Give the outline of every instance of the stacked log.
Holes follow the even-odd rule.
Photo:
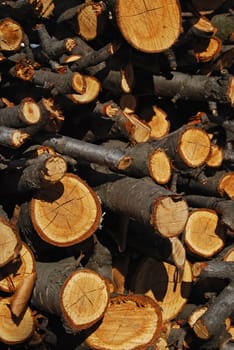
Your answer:
[[[112,0],[97,1],[17,0],[0,2],[0,217],[2,253],[0,259],[0,347],[4,349],[23,349],[48,350],[68,348],[72,350],[93,349],[117,350],[156,349],[225,350],[233,347],[234,339],[233,269],[234,209],[234,124],[233,117],[234,95],[234,30],[233,1],[164,0],[160,1]]]

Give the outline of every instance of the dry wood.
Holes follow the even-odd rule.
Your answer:
[[[36,265],[37,278],[32,297],[32,304],[40,310],[51,313],[60,317],[66,330],[79,331],[88,328],[102,318],[107,306],[109,299],[108,287],[103,277],[90,269],[77,268],[77,264],[75,259],[72,257],[52,263],[47,263],[37,262]]]
[[[0,126],[0,143],[2,146],[14,148],[14,149],[18,148],[24,144],[29,138],[31,136],[23,129],[25,128],[19,129],[11,128],[4,126]]]
[[[154,105],[149,108],[147,108],[141,112],[141,118],[147,122],[151,129],[150,136],[151,139],[157,139],[161,137],[165,136],[169,133],[171,124],[168,118],[167,117],[167,113],[156,105]]]
[[[224,149],[218,145],[211,142],[211,146],[210,153],[206,162],[207,166],[214,168],[218,168],[221,167],[224,160]]]
[[[67,173],[60,181],[44,190],[40,190],[36,197],[31,199],[30,210],[30,216],[35,230],[42,239],[50,244],[63,247],[73,245],[86,239],[93,234],[100,224],[102,210],[99,200],[95,192],[80,178],[76,174]]]
[[[69,38],[61,40],[57,40],[56,38],[52,38],[49,34],[44,24],[38,24],[36,27],[39,36],[40,42],[42,49],[46,54],[48,57],[53,58],[57,58],[61,56],[64,52],[71,52],[76,45],[76,41],[72,38]]]
[[[221,221],[228,228],[232,231],[234,231],[234,222],[232,213],[233,209],[234,202],[231,200],[219,199],[221,198],[211,196],[193,195],[186,195],[185,197],[188,203],[191,207],[198,208],[208,208],[213,209],[220,215]]]
[[[104,206],[115,212],[119,212],[136,219],[138,221],[148,225],[152,225],[156,233],[158,233],[164,237],[171,237],[178,236],[183,230],[188,217],[188,209],[187,204],[181,196],[168,190],[161,186],[154,183],[152,179],[148,177],[137,179],[125,176],[114,181],[111,181],[95,187],[95,190],[100,197]],[[163,219],[168,216],[167,222]]]
[[[1,36],[0,45],[0,50],[7,51],[12,51],[19,50],[22,42],[24,33],[22,28],[20,24],[12,19],[10,18],[4,18],[0,20],[0,38]]]
[[[1,342],[7,344],[14,345],[22,343],[30,338],[34,331],[35,327],[34,319],[33,317],[32,310],[28,307],[25,312],[23,316],[19,319],[14,319],[8,306],[10,303],[10,299],[11,298],[7,297],[0,300],[0,338]]]
[[[185,227],[184,234],[184,241],[189,251],[198,256],[200,256],[203,258],[210,258],[216,254],[221,251],[224,246],[224,240],[219,232],[220,230],[218,226],[218,216],[216,211],[206,208],[201,209],[193,210],[190,214]]]
[[[85,89],[81,94],[77,93],[73,93],[67,94],[67,96],[73,103],[78,104],[86,104],[91,102],[95,100],[98,96],[101,89],[101,85],[99,81],[99,80],[92,76],[88,76],[84,75],[82,77],[84,81]],[[79,73],[75,73],[73,74],[77,74]]]
[[[97,37],[104,31],[106,22],[106,16],[104,3],[102,1],[96,2],[88,1],[81,6],[80,6],[77,12],[76,23],[77,28],[77,32],[81,37],[87,41],[93,40]]]
[[[220,327],[225,320],[233,311],[233,297],[232,299],[233,291],[233,262],[207,262],[201,270],[200,277],[203,278],[213,278],[211,277],[227,278],[230,282],[221,292],[215,299],[211,305],[209,305],[208,309],[195,323],[193,328],[198,337],[203,339],[207,339],[219,332]]]
[[[149,152],[150,146],[145,142],[138,143],[134,145],[130,145],[125,142],[118,140],[111,140],[102,144],[105,147],[110,147],[119,149],[123,151],[127,156],[131,158],[131,164],[126,168],[121,171],[130,176],[139,177],[150,176],[156,183],[161,184],[166,184],[170,181],[172,173],[172,167],[171,162],[165,150],[160,148],[153,149]]]
[[[104,103],[97,102],[95,107],[94,112],[110,118],[114,123],[113,129],[115,128],[121,131],[122,134],[133,143],[138,143],[147,141],[150,137],[150,128],[147,124],[140,120],[138,116],[131,114],[127,114],[121,110],[117,104],[112,101],[109,101]]]
[[[99,326],[91,335],[87,337],[86,342],[92,349],[114,350],[129,349],[137,349],[151,345],[156,341],[162,328],[162,322],[161,311],[157,303],[148,297],[143,295],[132,295],[126,296],[121,295],[111,298],[103,319]]]
[[[1,233],[0,244],[2,248],[2,251],[0,261],[0,267],[2,268],[9,263],[15,259],[19,253],[20,248],[21,246],[21,242],[20,238],[17,233],[12,226],[9,221],[7,215],[5,211],[1,205],[0,210],[0,221]]]
[[[160,52],[169,48],[176,42],[181,31],[181,18],[180,5],[178,1],[166,1],[159,3],[156,1],[139,2],[135,1],[112,1],[106,0],[107,5],[111,7],[113,15],[123,36],[134,48],[147,53]]]
[[[36,102],[32,99],[30,98],[26,98],[21,101],[20,105],[17,106],[7,107],[0,109],[0,125],[6,126],[8,127],[19,128],[24,126],[34,124],[39,122],[41,118],[41,114],[40,109]]]
[[[54,149],[58,152],[81,160],[108,166],[109,167],[115,169],[124,169],[130,165],[131,158],[125,155],[121,150],[115,149],[107,149],[101,145],[97,145],[83,141],[74,138],[68,137],[61,135],[51,136],[51,137],[44,135],[38,135],[34,138],[42,144],[50,147]]]
[[[83,94],[86,90],[86,82],[84,78],[80,73],[76,72],[75,73],[69,72],[62,74],[52,72],[48,70],[38,69],[34,69],[33,65],[30,65],[30,62],[21,61],[11,70],[12,74],[18,78],[27,81],[31,81],[35,84],[50,90],[53,95],[56,95],[60,93],[65,94],[74,93]]]
[[[17,290],[24,286],[24,281],[28,279],[32,281],[35,276],[35,258],[31,250],[28,245],[23,241],[17,257],[4,267],[1,270],[0,290],[6,293],[14,294]],[[29,297],[31,293],[24,295],[24,297]]]
[[[196,44],[196,45],[194,48],[194,54],[198,62],[208,62],[215,58],[220,52],[222,48],[222,40],[217,37],[214,36],[210,38],[207,43],[203,42],[205,43]]]
[[[233,89],[234,81],[232,76],[223,78],[224,77],[209,77],[201,75],[189,75],[179,72],[173,72],[170,79],[159,75],[153,75],[154,92],[157,96],[168,97],[175,97],[175,95],[177,99],[186,99],[198,101],[210,100],[211,101],[216,101],[220,103],[227,103],[232,106],[234,102]]]
[[[23,167],[15,167],[9,168],[1,172],[0,176],[2,187],[0,191],[1,195],[12,194],[23,194],[32,193],[39,190],[44,188],[61,180],[65,174],[67,170],[67,163],[61,155],[53,155],[44,153],[33,159],[29,160],[27,165]]]
[[[192,286],[192,273],[190,264],[187,260],[184,267],[182,278],[180,281],[176,267],[165,262],[160,262],[151,258],[144,258],[137,267],[134,275],[132,279],[131,288],[132,292],[136,293],[145,294],[154,299],[161,306],[163,321],[171,320],[176,317],[188,300]]]
[[[203,195],[222,197],[230,199],[233,199],[233,172],[223,171],[225,170],[219,170],[221,171],[216,171],[214,175],[213,174],[206,176],[206,174],[201,172],[198,176],[194,178],[185,176],[178,176],[178,188],[187,193],[191,193]]]

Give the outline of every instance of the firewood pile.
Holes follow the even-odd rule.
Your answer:
[[[52,0],[0,0],[0,194],[0,345],[1,349],[138,350],[214,349],[228,350],[234,348],[234,178],[234,2],[230,0],[178,0],[146,1],[106,0],[102,1]]]

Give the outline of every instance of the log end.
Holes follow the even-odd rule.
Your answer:
[[[231,199],[234,199],[234,172],[227,172],[221,179],[218,186],[218,189],[221,195],[225,197],[226,196],[227,196]]]
[[[39,122],[41,118],[41,113],[40,108],[36,102],[33,99],[29,98],[25,98],[22,102],[22,118],[25,123],[26,124],[30,125],[35,124]]]
[[[180,139],[177,147],[181,158],[185,164],[189,167],[198,167],[203,165],[206,161],[210,153],[211,145],[210,139],[207,133],[203,130],[199,128],[194,127],[190,127],[181,133]]]
[[[65,174],[67,170],[67,164],[65,160],[61,156],[57,155],[58,156],[54,155],[52,156],[47,158],[45,162],[44,171],[44,173],[42,175],[44,181],[51,184],[55,183],[62,179]]]
[[[0,219],[0,233],[1,231],[0,240],[1,251],[0,258],[0,267],[2,267],[12,260],[15,256],[15,252],[18,244],[19,243],[19,239],[16,234],[13,230],[9,223],[5,219],[1,218]]]
[[[82,269],[76,271],[69,276],[63,286],[60,295],[60,299],[62,310],[66,323],[74,330],[79,330],[86,329],[90,327],[102,318],[107,307],[109,299],[109,288],[105,279],[93,271],[88,269]]]
[[[23,315],[20,320],[14,320],[10,311],[9,306],[10,302],[10,298],[2,298],[0,301],[0,341],[6,344],[16,345],[24,342],[31,337],[35,329],[35,324],[32,312],[30,308],[28,307]]]
[[[68,94],[67,96],[73,103],[78,104],[86,104],[91,102],[95,100],[97,97],[101,89],[101,85],[99,81],[95,77],[91,76],[83,76],[83,77],[85,81],[85,92],[83,92],[80,94]]]
[[[192,287],[192,273],[190,264],[186,259],[184,266],[182,276],[178,275],[177,267],[165,262],[161,262],[151,258],[145,258],[140,261],[132,278],[131,285],[131,291],[135,293],[143,293],[148,296],[149,296],[158,303],[161,308],[163,321],[164,322],[174,319],[182,309],[189,297]]]
[[[101,218],[101,204],[96,194],[87,184],[87,183],[77,176],[70,173],[66,173],[61,180],[55,184],[51,185],[46,190],[41,190],[35,198],[32,198],[30,208],[30,213],[33,225],[39,236],[46,242],[56,246],[70,246],[78,243],[86,239],[92,235],[99,226]]]
[[[13,293],[23,283],[25,276],[31,275],[35,270],[35,258],[32,252],[26,243],[22,242],[22,244],[17,261],[13,261],[9,264],[2,270],[4,277],[0,279],[0,290],[7,293]]]
[[[14,51],[19,49],[23,40],[23,36],[24,34],[23,30],[20,25],[17,22],[10,18],[5,18],[0,21],[0,50],[9,51]]]
[[[171,1],[165,0],[158,3],[158,1],[148,1],[146,2],[119,0],[116,5],[116,15],[117,23],[122,34],[127,41],[135,48],[143,52],[154,53],[163,51],[171,47],[176,41],[181,31],[181,19],[179,2],[175,0]]]
[[[171,162],[169,158],[164,150],[157,149],[151,153],[149,157],[148,164],[149,171],[151,178],[155,180],[156,183],[161,184],[166,184],[169,182],[172,175],[172,169]]]
[[[210,258],[220,251],[224,246],[224,242],[217,231],[218,220],[218,216],[215,210],[205,208],[200,209],[196,209],[191,212],[187,221],[186,226],[184,232],[184,240],[187,247],[189,251],[195,254],[204,258]]]
[[[188,218],[188,207],[187,203],[184,198],[178,195],[171,196],[159,197],[156,201],[153,209],[151,218],[151,222],[153,226],[160,235],[167,238],[177,236],[182,232],[184,228]]]
[[[132,295],[126,296],[121,295],[111,298],[103,319],[100,325],[86,340],[87,345],[94,349],[112,350],[135,349],[145,348],[149,345],[153,344],[157,339],[162,328],[162,317],[160,308],[157,303],[147,296],[141,295]]]
[[[206,162],[207,166],[214,168],[217,168],[221,166],[223,162],[224,158],[224,151],[219,145],[211,143],[211,148],[210,153]]]

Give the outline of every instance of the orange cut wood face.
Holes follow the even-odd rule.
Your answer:
[[[144,52],[160,52],[169,48],[174,44],[181,32],[181,9],[178,1],[174,0],[164,0],[160,1],[156,0],[118,0],[116,3],[116,17],[117,23],[122,34],[131,45],[137,49]]]
[[[45,241],[56,246],[69,246],[80,242],[91,236],[98,227],[100,223],[102,212],[100,202],[95,192],[89,187],[87,183],[77,176],[73,174],[67,173],[60,181],[44,191],[39,193],[37,198],[33,198],[31,202],[31,209],[30,213],[33,225],[39,236]]]

